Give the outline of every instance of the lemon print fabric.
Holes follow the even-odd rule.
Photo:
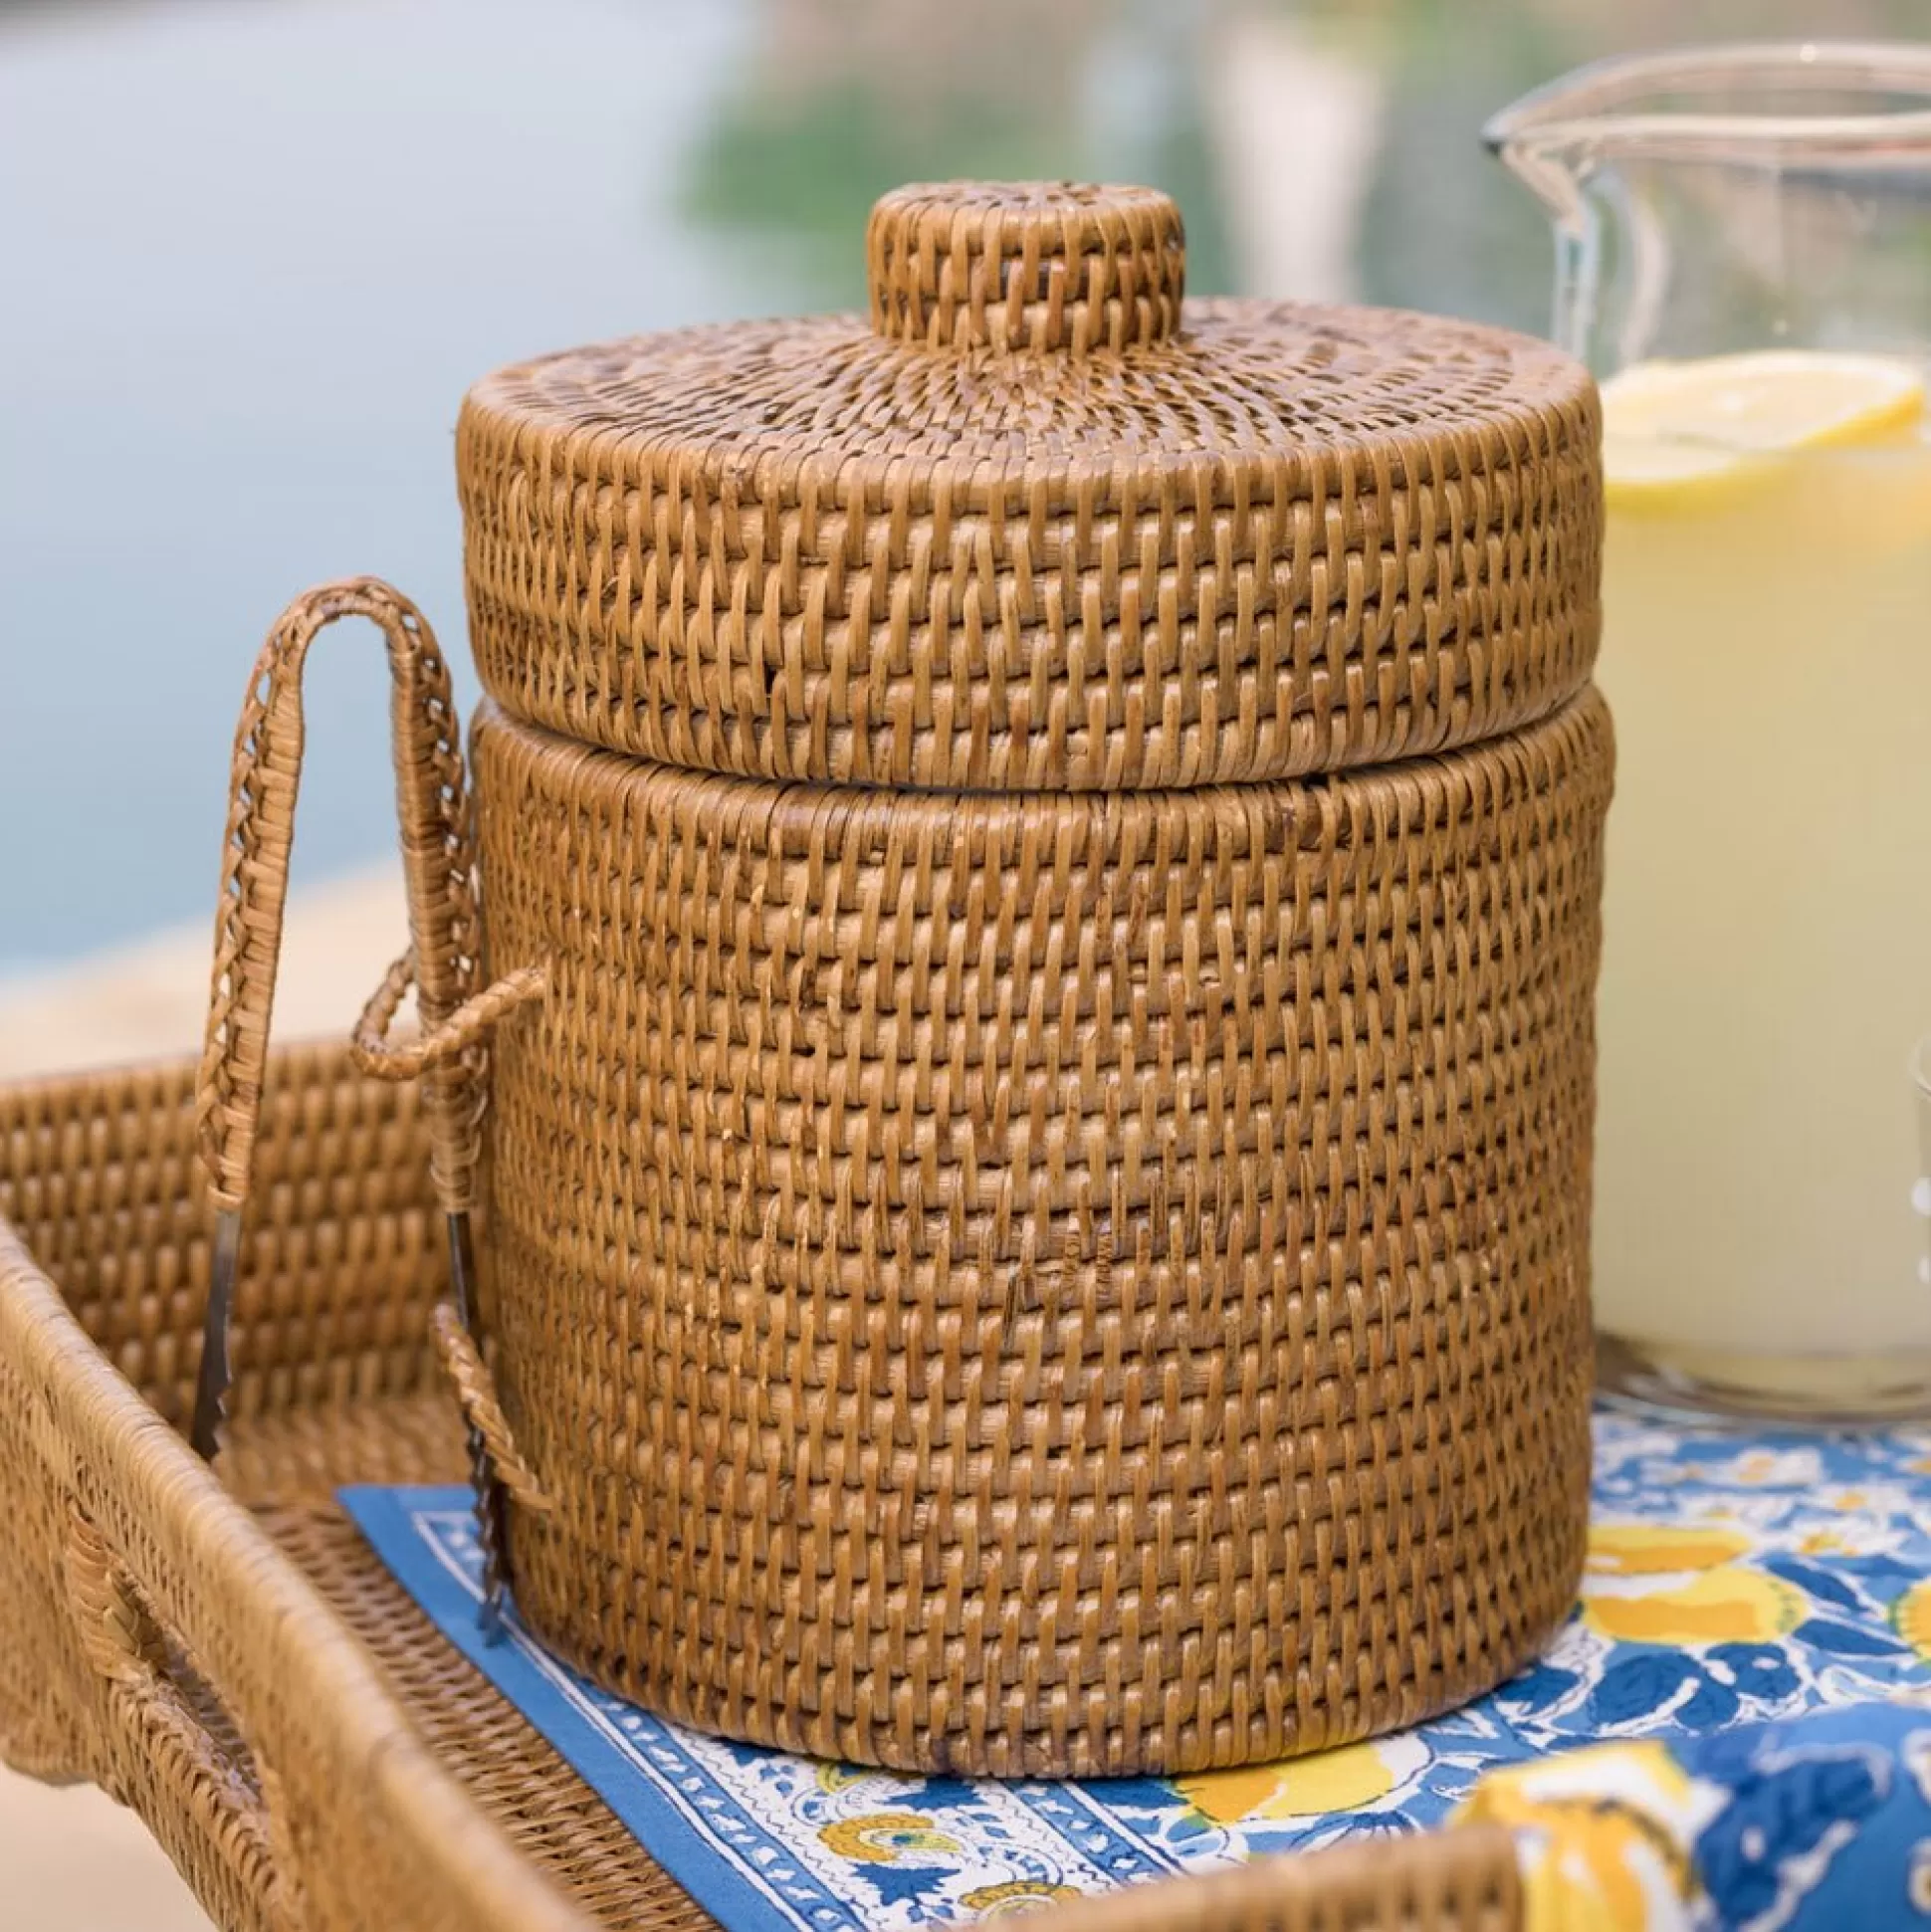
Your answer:
[[[1651,515],[1686,515],[1730,504],[1793,473],[1796,458],[1817,450],[1884,447],[1916,438],[1925,411],[1924,381],[1912,363],[1887,357],[1803,350],[1769,350],[1677,361],[1652,361],[1631,366],[1603,382],[1605,484],[1610,509]]]
[[[1691,1908],[1699,1892],[1692,1849],[1698,1822],[1690,1779],[1662,1743],[1652,1742],[1591,1749],[1488,1774],[1457,1815],[1456,1823],[1504,1825],[1516,1834],[1529,1932],[1689,1932]]]
[[[859,1813],[819,1825],[816,1835],[821,1846],[850,1871],[852,1882],[883,1907],[925,1915],[921,1908],[931,1901],[952,1895],[963,1869],[970,1872],[971,1838],[950,1829],[926,1812],[909,1810]]]
[[[1736,1565],[1634,1594],[1595,1594],[1586,1599],[1584,1613],[1594,1628],[1618,1640],[1676,1645],[1724,1642],[1763,1642],[1789,1635],[1805,1620],[1808,1606],[1802,1593],[1778,1579]]]
[[[1818,1932],[1924,1924],[1931,1857],[1931,1811],[1924,1780],[1907,1774],[1931,1747],[1931,1725],[1923,1712],[1896,1705],[1857,1705],[1709,1737],[1584,1748],[1534,1764],[1503,1768],[1486,1775],[1456,1815],[1454,1825],[1497,1824],[1513,1833],[1524,1893],[1524,1932],[1718,1932],[1722,1928]]]
[[[935,1826],[930,1819],[917,1813],[894,1812],[865,1815],[839,1820],[822,1826],[820,1836],[827,1847],[840,1856],[860,1863],[909,1864],[957,1854],[964,1848],[960,1841]]]
[[[1700,1527],[1598,1521],[1591,1523],[1585,1578],[1648,1576],[1710,1570],[1749,1556],[1756,1544],[1748,1531],[1720,1521]]]
[[[1673,1645],[1767,1642],[1790,1635],[1809,1615],[1808,1600],[1796,1586],[1747,1562],[1755,1547],[1746,1531],[1720,1524],[1701,1528],[1607,1522],[1593,1525],[1583,1587],[1583,1615],[1593,1628],[1615,1640]]]
[[[967,1781],[819,1763],[695,1735],[577,1685],[606,1754],[617,1740],[667,1793],[661,1813],[626,1808],[606,1775],[596,1785],[654,1848],[703,1839],[736,1875],[708,1887],[702,1862],[674,1872],[731,1932],[902,1932],[1011,1918],[1079,1895],[1327,1846],[1480,1824],[1511,1834],[1533,1932],[1863,1932],[1863,1927],[1931,1930],[1931,1429],[1815,1436],[1701,1433],[1604,1414],[1595,1422],[1592,1530],[1574,1611],[1526,1668],[1473,1705],[1283,1762],[1082,1783]],[[1333,1666],[1312,1630],[1305,1656],[1284,1660],[1279,1695],[1312,1709],[1313,1673]],[[410,1533],[409,1545],[472,1521],[462,1493]],[[1215,1741],[1232,1758],[1246,1713],[1218,1713]],[[1388,1613],[1419,1620],[1424,1606],[1395,1587]],[[463,1596],[452,1632],[474,1633],[473,1597]],[[745,1892],[767,1901],[763,1917],[738,1913]],[[519,1653],[508,1644],[481,1655],[486,1670]],[[447,1556],[470,1562],[474,1531]]]
[[[1704,1734],[1793,1716],[1816,1706],[1891,1696],[1931,1682],[1931,1592],[1920,1607],[1912,1588],[1931,1571],[1931,1484],[1911,1464],[1925,1455],[1925,1439],[1902,1433],[1826,1441],[1771,1436],[1755,1442],[1667,1431],[1601,1417],[1591,1537],[1577,1613],[1530,1669],[1495,1693],[1489,1703],[1524,1743],[1545,1750],[1598,1739]]]
[[[1318,1819],[1383,1806],[1416,1779],[1430,1760],[1427,1746],[1414,1735],[1398,1736],[1347,1746],[1280,1763],[1204,1774],[1174,1781],[1177,1794],[1202,1818],[1220,1825],[1265,1824]]]
[[[975,1888],[962,1894],[960,1903],[978,1918],[1003,1917],[1036,1909],[1042,1905],[1058,1902],[1081,1895],[1075,1887],[1038,1880],[1011,1880]]]
[[[1931,1662],[1931,1577],[1912,1585],[1899,1599],[1893,1610],[1892,1620],[1896,1633],[1917,1659]]]

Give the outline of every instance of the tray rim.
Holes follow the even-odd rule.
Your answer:
[[[334,1736],[332,1771],[360,1781],[448,1909],[440,1916],[485,1932],[603,1932],[513,1847],[482,1809],[435,1757],[381,1679],[376,1662],[245,1507],[105,1358],[12,1227],[0,1217],[0,1354],[37,1394],[36,1431],[74,1499],[112,1550],[153,1544],[165,1561],[151,1567],[132,1562],[157,1614],[205,1674],[251,1747],[273,1766],[304,1728],[284,1721],[293,1712],[322,1713]],[[244,1588],[249,1596],[246,1638],[218,1614],[219,1596]]]

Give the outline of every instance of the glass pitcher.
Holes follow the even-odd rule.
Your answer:
[[[1488,143],[1547,203],[1557,231],[1555,335],[1603,380],[1608,521],[1601,680],[1617,721],[1619,791],[1609,824],[1600,1026],[1595,1287],[1602,1386],[1667,1407],[1825,1420],[1931,1410],[1931,1154],[1920,1153],[1914,1049],[1931,1027],[1931,447],[1923,380],[1931,360],[1931,46],[1794,45],[1714,48],[1605,62],[1529,96],[1489,123]]]

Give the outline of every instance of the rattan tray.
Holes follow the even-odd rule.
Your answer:
[[[441,1229],[414,1093],[364,1079],[337,1048],[296,1048],[270,1060],[257,1182],[236,1317],[237,1377],[230,1447],[212,1474],[179,1436],[193,1389],[209,1220],[194,1153],[192,1065],[44,1081],[0,1091],[0,1757],[38,1778],[94,1781],[136,1809],[222,1926],[292,1932],[451,1926],[471,1932],[702,1927],[711,1923],[539,1737],[438,1636],[377,1564],[331,1499],[343,1481],[461,1479],[466,1459],[453,1408],[434,1382],[427,1315],[445,1288]],[[1508,1838],[1476,1829],[1273,1862],[1052,1910],[1041,1932],[1512,1932],[1522,1915]]]

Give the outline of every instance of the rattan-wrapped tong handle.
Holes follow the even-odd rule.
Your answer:
[[[423,1078],[434,1185],[448,1223],[453,1291],[465,1326],[475,1326],[470,1233],[484,1086],[480,1036],[491,1021],[543,989],[540,969],[529,968],[478,994],[480,944],[473,822],[448,669],[427,622],[411,602],[379,579],[359,578],[323,585],[300,597],[282,613],[257,660],[237,726],[215,937],[210,1010],[197,1096],[197,1136],[219,1214],[190,1441],[207,1458],[217,1450],[229,1380],[228,1332],[261,1104],[305,739],[301,681],[308,650],[321,630],[342,617],[365,616],[383,632],[392,677],[392,744],[411,942],[406,973],[415,984],[424,1037],[414,1048],[386,1050],[364,1018],[357,1058],[384,1078]],[[473,1432],[472,1451],[494,1610],[500,1586],[500,1510],[484,1444]],[[396,985],[383,1022],[400,999],[406,980]]]

